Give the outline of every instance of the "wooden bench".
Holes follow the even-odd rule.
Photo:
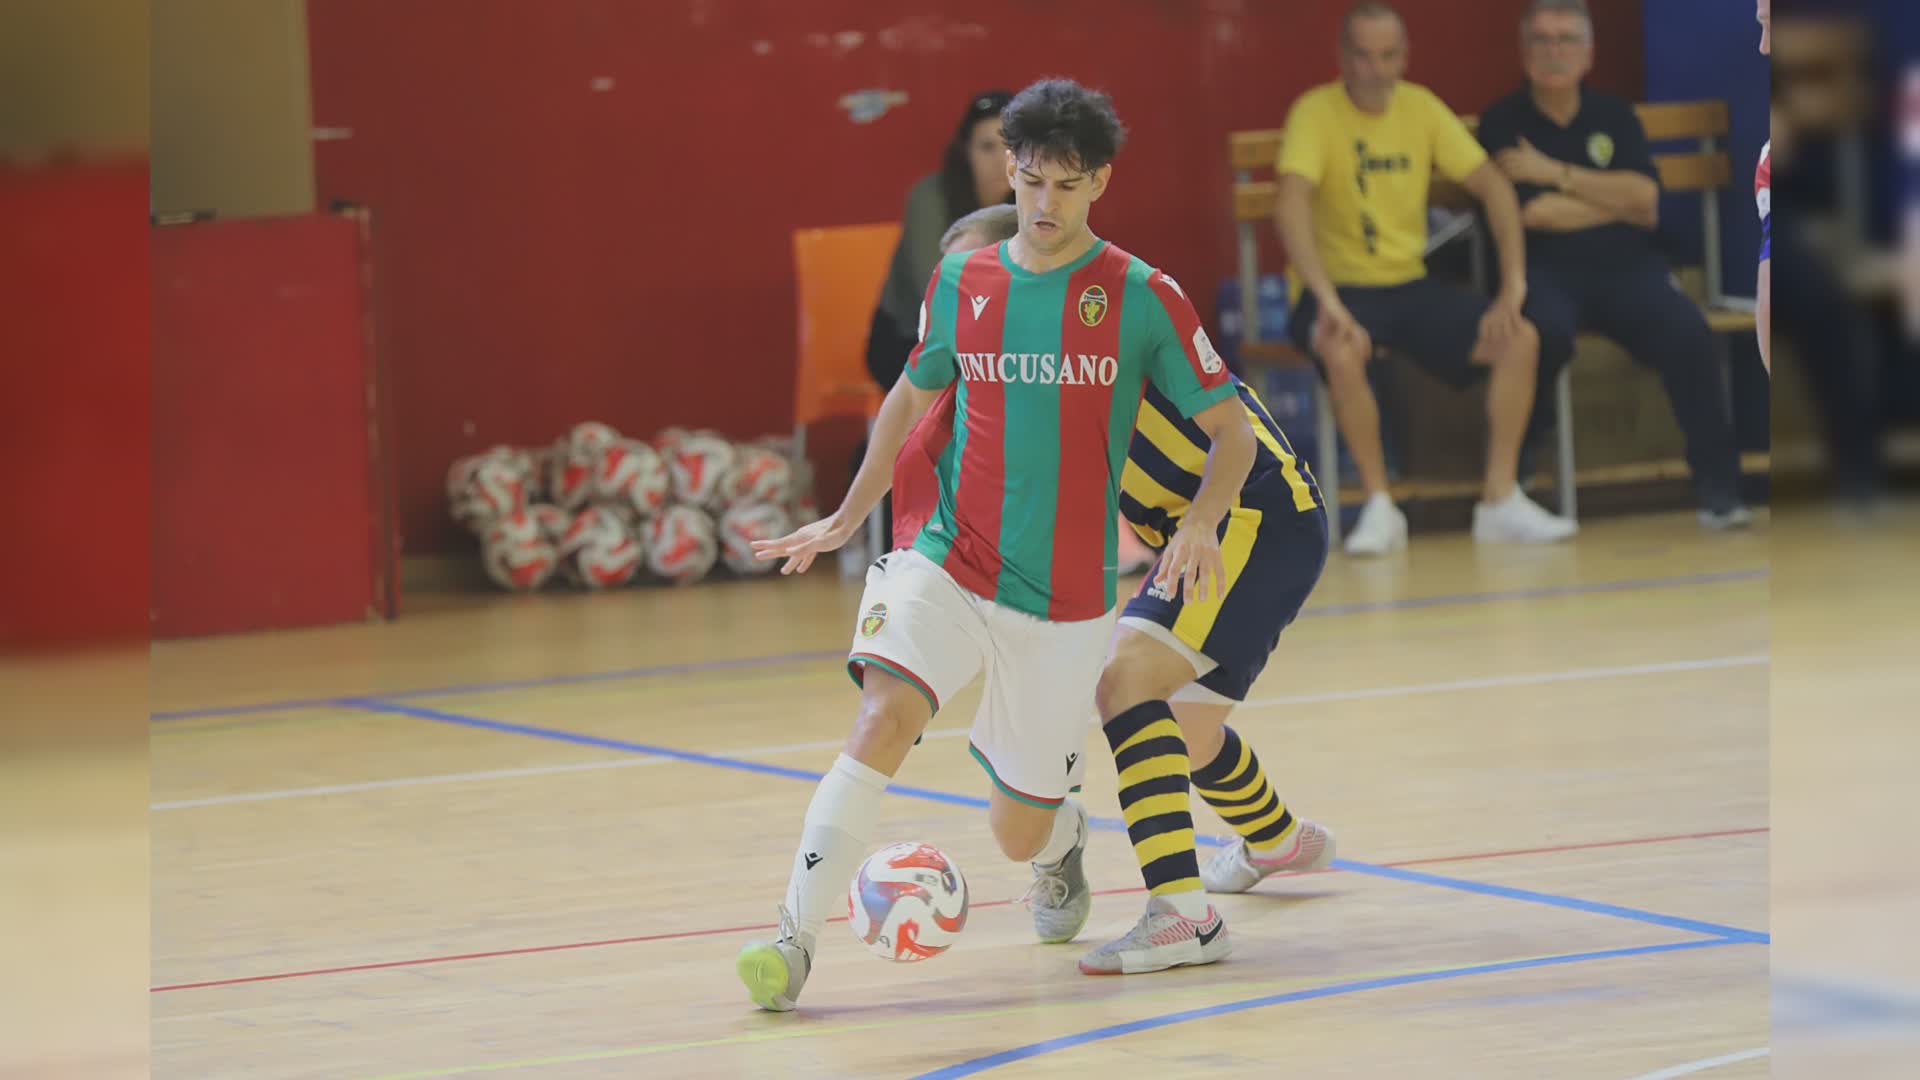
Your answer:
[[[1722,142],[1729,129],[1728,109],[1724,101],[1641,103],[1635,108],[1652,144],[1693,141],[1692,150],[1653,154],[1663,193],[1690,192],[1702,195],[1703,274],[1706,294],[1701,308],[1712,330],[1723,333],[1753,333],[1754,313],[1727,304],[1721,260],[1721,201],[1732,182],[1732,166]],[[1273,175],[1284,140],[1284,128],[1231,131],[1228,140],[1244,334],[1239,351],[1244,360],[1270,367],[1311,367],[1311,361],[1289,342],[1260,340],[1257,287],[1260,274],[1258,229],[1272,227],[1279,185]],[[1571,364],[1560,375],[1554,388],[1557,419],[1557,493],[1562,515],[1577,518],[1577,490],[1581,484],[1639,483],[1649,475],[1686,475],[1684,462],[1658,462],[1577,472],[1573,463]],[[1317,477],[1329,506],[1330,526],[1338,543],[1340,495],[1337,428],[1325,382],[1315,378]],[[1446,497],[1477,491],[1477,485],[1410,483],[1395,485],[1395,498]],[[1456,208],[1470,207],[1471,197],[1436,175],[1430,199],[1435,205]],[[1477,128],[1477,117],[1463,118],[1471,131]]]

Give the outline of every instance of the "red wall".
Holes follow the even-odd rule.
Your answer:
[[[0,650],[91,645],[142,638],[147,626],[148,568],[144,529],[148,514],[147,217],[148,168],[144,159],[15,171],[0,164],[0,390],[0,457],[8,471],[4,526],[0,526]],[[0,718],[14,707],[0,703]]]
[[[153,301],[152,474],[156,498],[152,520],[153,634],[168,637],[317,625],[392,614],[393,546],[384,503],[384,476],[371,465],[378,399],[363,326],[362,243],[359,222],[342,216],[305,216],[158,228],[152,234]]]
[[[409,551],[447,549],[463,541],[443,509],[443,471],[455,456],[498,442],[537,443],[588,417],[643,435],[670,423],[711,426],[741,437],[789,429],[793,324],[790,235],[794,228],[895,219],[910,182],[934,168],[959,107],[972,91],[1062,72],[1110,91],[1134,135],[1094,223],[1097,230],[1211,294],[1211,283],[1233,271],[1225,132],[1280,123],[1298,91],[1334,76],[1337,4],[1330,0],[983,0],[972,3],[744,0],[309,0],[316,126],[352,132],[316,146],[320,197],[370,203],[380,215],[382,296],[399,436],[401,519]],[[1476,111],[1517,81],[1517,0],[1403,0],[1414,41],[1412,75],[1464,111]],[[1640,0],[1600,1],[1602,86],[1632,96],[1641,88]],[[875,122],[857,125],[835,104],[851,90],[902,90],[910,100]]]

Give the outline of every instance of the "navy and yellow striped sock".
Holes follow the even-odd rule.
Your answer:
[[[1104,729],[1115,758],[1119,779],[1119,801],[1145,882],[1152,895],[1170,895],[1201,891],[1190,801],[1189,765],[1185,744],[1168,702],[1157,700],[1135,706],[1106,723]]]
[[[1212,762],[1192,772],[1192,783],[1204,800],[1256,851],[1272,850],[1284,842],[1294,830],[1296,821],[1269,784],[1256,755],[1231,727],[1225,727],[1223,748]]]

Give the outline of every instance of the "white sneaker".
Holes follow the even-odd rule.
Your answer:
[[[752,942],[742,948],[736,959],[736,972],[755,1003],[764,1010],[776,1012],[792,1011],[810,973],[813,942],[810,936],[800,934],[790,914],[783,905],[780,909],[780,936],[775,942]]]
[[[1495,504],[1479,503],[1474,508],[1473,537],[1478,542],[1521,544],[1549,544],[1570,538],[1578,532],[1577,523],[1553,514],[1532,501],[1517,485],[1508,497]]]
[[[1260,880],[1277,873],[1295,873],[1324,869],[1334,861],[1335,847],[1333,836],[1324,826],[1301,819],[1287,842],[1274,852],[1253,852],[1244,839],[1217,852],[1201,869],[1202,882],[1209,893],[1244,893]]]
[[[1089,835],[1088,814],[1078,799],[1068,798],[1058,813],[1072,812],[1077,815],[1078,838],[1074,846],[1058,863],[1050,865],[1032,864],[1033,882],[1022,900],[1030,909],[1037,938],[1043,943],[1054,944],[1069,942],[1079,933],[1089,918],[1091,906],[1091,890],[1084,871],[1083,858]]]
[[[1165,897],[1155,896],[1149,900],[1145,914],[1128,934],[1089,953],[1079,961],[1080,971],[1090,975],[1133,974],[1157,971],[1176,966],[1216,963],[1230,954],[1231,946],[1224,923],[1216,908],[1209,906],[1204,919],[1194,920],[1181,916]]]
[[[1379,493],[1369,497],[1359,513],[1352,531],[1347,536],[1344,547],[1348,555],[1367,557],[1384,555],[1406,546],[1408,533],[1406,517],[1395,505],[1388,494]]]

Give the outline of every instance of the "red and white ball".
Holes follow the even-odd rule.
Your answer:
[[[574,515],[558,506],[548,503],[537,503],[528,508],[542,534],[549,542],[557,544],[573,524]]]
[[[666,464],[652,446],[642,441],[622,439],[602,450],[597,460],[591,479],[593,499],[630,508],[638,517],[650,517],[665,509],[671,489],[671,478]]]
[[[728,506],[752,503],[785,503],[789,500],[793,478],[791,464],[785,456],[768,448],[744,444],[736,447],[735,460],[722,485],[721,501]]]
[[[554,546],[542,533],[539,525],[528,511],[519,510],[495,520],[483,535],[483,564],[488,575],[500,587],[515,591],[529,591],[539,589],[552,577],[559,562]]]
[[[876,955],[898,962],[916,962],[936,956],[950,948],[964,928],[969,910],[968,888],[961,870],[947,855],[929,844],[906,842],[885,847],[865,860],[851,883],[848,898],[849,925],[856,938]]]
[[[642,564],[642,550],[638,541],[623,522],[611,512],[598,506],[589,506],[577,514],[557,545],[557,553],[567,579],[590,589],[616,587],[631,582]]]
[[[698,581],[710,572],[718,557],[718,543],[713,519],[703,511],[684,505],[674,505],[644,525],[643,541],[648,569],[657,576],[680,585]]]
[[[465,481],[450,505],[453,516],[475,532],[483,532],[501,518],[524,511],[528,505],[527,478],[520,463],[507,456],[483,455],[470,464],[456,463],[449,475],[450,488],[457,481]]]
[[[735,448],[729,440],[709,432],[694,432],[682,437],[671,454],[670,465],[674,500],[691,506],[712,507],[721,503],[724,490],[735,463]]]
[[[743,575],[763,574],[779,565],[779,560],[760,560],[753,550],[753,542],[776,539],[792,531],[792,520],[782,506],[766,503],[736,505],[727,510],[717,522],[722,561],[730,570]]]

